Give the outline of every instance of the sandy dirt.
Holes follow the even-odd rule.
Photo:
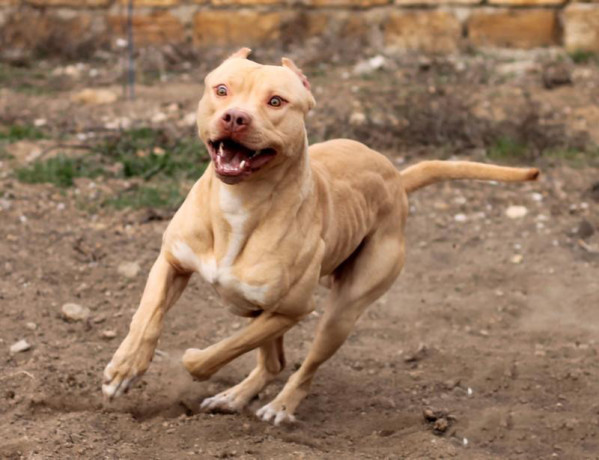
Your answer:
[[[511,185],[464,182],[431,186],[410,196],[411,213],[407,227],[407,260],[403,273],[387,294],[368,309],[343,348],[317,372],[312,391],[297,411],[298,424],[277,428],[258,420],[252,413],[273,397],[307,353],[320,312],[320,308],[285,336],[288,368],[242,415],[200,414],[200,401],[242,380],[253,367],[253,353],[236,360],[208,382],[194,383],[179,362],[186,347],[206,347],[242,327],[245,320],[232,316],[220,303],[212,289],[196,275],[167,320],[157,354],[146,376],[124,397],[110,404],[103,400],[100,389],[102,371],[127,329],[168,220],[144,210],[104,211],[92,215],[78,205],[94,187],[89,179],[77,182],[77,191],[64,192],[49,184],[33,185],[18,183],[5,160],[0,183],[0,458],[49,459],[89,458],[128,459],[235,458],[348,458],[599,459],[599,339],[599,235],[584,233],[584,227],[599,227],[599,198],[591,190],[599,180],[598,167],[574,167],[567,162],[538,160],[543,172],[539,183]],[[51,116],[50,105],[62,107],[56,123],[70,123],[68,96],[33,96],[4,92],[32,117]],[[156,108],[179,98],[192,109],[198,85],[180,91],[140,88],[140,94],[153,97]],[[91,309],[88,321],[68,322],[61,315],[61,306],[70,301]],[[428,408],[443,412],[449,426],[439,434],[422,414]],[[137,262],[142,271],[131,279],[116,271],[122,261]],[[515,220],[505,216],[507,208],[525,205],[528,214]],[[27,352],[11,353],[8,347],[24,338],[32,346]],[[123,105],[102,106],[101,111],[119,113]],[[389,154],[399,164],[406,157]]]

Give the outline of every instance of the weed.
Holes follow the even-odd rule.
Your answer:
[[[599,56],[595,52],[583,50],[578,50],[568,53],[573,62],[577,64],[585,64],[593,62],[599,62]]]
[[[142,186],[136,187],[118,194],[105,200],[103,204],[118,209],[130,208],[135,209],[147,207],[153,207],[158,208],[163,207],[172,208],[176,208],[182,203],[183,197],[178,184],[171,181],[170,182],[159,184],[152,186]]]
[[[35,127],[30,125],[13,125],[8,128],[4,130],[0,129],[0,141],[12,142],[16,142],[22,140],[37,140],[42,139],[46,137],[42,131]]]
[[[544,157],[550,160],[557,160],[557,161],[569,164],[572,168],[582,168],[591,165],[595,165],[599,164],[599,147],[594,147],[596,148],[586,151],[575,149],[551,149],[544,152]]]
[[[30,183],[51,183],[61,187],[72,186],[76,177],[143,178],[145,184],[106,198],[101,205],[118,208],[164,207],[175,208],[180,204],[183,198],[180,184],[200,178],[210,160],[203,145],[193,137],[178,136],[163,130],[154,130],[150,128],[139,128],[121,132],[117,135],[104,139],[91,147],[91,152],[85,156],[74,158],[61,155],[50,159],[37,161],[16,171],[18,180]]]
[[[511,160],[521,158],[525,158],[529,147],[525,144],[511,137],[504,136],[499,138],[488,147],[487,152],[488,157],[493,160]]]
[[[119,163],[123,164],[122,173],[123,177],[141,177],[147,180],[157,175],[172,178],[196,179],[201,176],[209,160],[207,153],[203,145],[193,137],[173,137],[165,131],[146,128],[140,128],[121,132],[118,136],[106,140],[95,147],[94,151],[100,156],[102,161],[112,163]]]
[[[28,183],[50,183],[60,187],[68,187],[73,185],[74,178],[79,177],[95,177],[100,174],[100,170],[92,168],[81,158],[77,159],[67,157],[61,155],[42,161],[37,161],[28,166],[20,168],[16,170],[17,177],[20,181]]]
[[[22,93],[36,95],[51,93],[57,90],[54,79],[48,77],[48,73],[41,69],[31,69],[23,67],[18,67],[0,63],[0,86]]]

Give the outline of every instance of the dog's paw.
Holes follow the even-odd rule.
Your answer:
[[[131,371],[119,372],[111,361],[106,367],[104,371],[102,389],[103,394],[110,400],[123,394],[126,393],[139,377],[135,372]]]
[[[128,346],[126,341],[121,345],[104,371],[102,389],[103,394],[110,400],[127,392],[131,387],[145,372],[149,366],[153,353],[153,348],[149,347],[136,347],[133,352]]]
[[[284,406],[278,408],[272,403],[266,405],[259,409],[256,413],[257,417],[264,421],[274,423],[275,427],[285,423],[292,423],[296,421],[295,416],[291,413],[288,412]]]
[[[200,406],[200,410],[204,412],[214,412],[233,413],[240,412],[246,405],[244,401],[237,398],[228,391],[226,391],[203,400]]]

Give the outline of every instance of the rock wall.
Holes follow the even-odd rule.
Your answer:
[[[319,39],[340,45],[365,45],[388,50],[444,53],[484,47],[530,48],[562,45],[569,51],[599,51],[599,0],[588,2],[560,0],[135,0],[133,27],[137,45],[190,45],[199,49],[217,46],[283,46],[293,43],[301,44],[307,40],[318,43]],[[0,47],[3,53],[42,46],[71,49],[75,52],[83,46],[114,46],[125,34],[126,13],[128,0],[0,0]]]

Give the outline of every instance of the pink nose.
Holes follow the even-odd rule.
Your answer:
[[[221,118],[222,125],[227,131],[232,132],[236,132],[241,131],[248,127],[251,123],[252,119],[250,115],[238,109],[230,109],[225,112]]]

